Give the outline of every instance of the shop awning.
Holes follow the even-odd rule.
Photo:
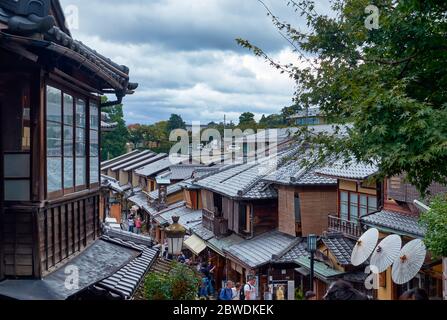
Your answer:
[[[205,242],[197,236],[195,235],[191,235],[186,241],[185,239],[184,245],[196,255],[199,255],[204,249],[205,251],[206,246]]]

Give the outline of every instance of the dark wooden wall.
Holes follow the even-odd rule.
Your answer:
[[[3,258],[4,274],[6,277],[11,276],[23,276],[27,277],[36,276],[38,272],[35,257],[34,246],[36,239],[33,235],[33,227],[34,229],[33,219],[36,215],[31,211],[26,211],[22,209],[10,210],[12,209],[5,209],[3,217],[2,236],[2,246],[4,254]]]
[[[100,234],[99,205],[99,192],[78,199],[52,205],[42,209],[34,208],[8,208],[4,211],[2,230],[2,247],[4,254],[3,260],[5,277],[29,277],[40,278],[49,272],[61,262],[86,248],[90,244],[97,239]]]
[[[99,193],[69,202],[54,205],[39,212],[38,217],[39,252],[42,274],[48,272],[60,262],[81,251],[94,241],[99,235],[100,231],[99,208]]]
[[[278,204],[276,199],[272,200],[255,201],[252,206],[253,208],[253,228],[254,236],[270,231],[274,230],[274,229],[278,228]]]

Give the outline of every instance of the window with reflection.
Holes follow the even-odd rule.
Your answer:
[[[74,135],[74,129],[73,125],[74,121],[74,100],[72,96],[64,94],[64,101],[63,99],[64,106],[63,110],[64,114],[63,116],[64,122],[64,134],[63,132],[64,140],[63,139],[64,147],[64,155],[63,159],[64,167],[64,189],[67,191],[71,191],[74,186],[74,167],[74,149],[73,145]]]
[[[84,100],[80,99],[76,99],[76,111],[75,132],[76,140],[75,138],[76,150],[75,183],[76,187],[81,187],[86,185],[86,160],[87,156],[86,151],[86,104]]]
[[[50,193],[62,190],[62,111],[61,106],[62,98],[62,94],[61,90],[48,86],[46,95],[47,97],[47,123],[46,127],[47,143],[47,192]]]
[[[99,183],[99,109],[96,103],[91,102],[90,105],[90,165],[90,184],[94,184]]]
[[[47,192],[50,198],[64,195],[87,188],[91,185],[97,185],[99,181],[99,108],[96,102],[90,102],[89,111],[87,101],[76,97],[53,87],[47,85],[46,106],[47,163]],[[90,172],[86,171],[89,166]],[[88,142],[90,137],[90,145]]]
[[[349,221],[356,222],[360,218],[368,214],[373,213],[377,211],[377,197],[371,195],[354,192],[340,191],[340,204],[339,208],[340,212],[340,218],[344,220]]]

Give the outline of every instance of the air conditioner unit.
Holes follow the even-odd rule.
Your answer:
[[[45,17],[49,15],[50,7],[50,0],[3,0],[0,2],[0,6],[18,15],[22,15],[27,16],[32,14],[36,15],[40,17]]]

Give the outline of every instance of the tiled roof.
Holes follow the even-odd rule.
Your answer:
[[[192,228],[192,233],[196,235],[202,239],[202,240],[207,241],[212,238],[214,237],[214,236],[213,232],[203,227],[202,223],[200,223]]]
[[[333,178],[322,176],[315,173],[316,169],[314,168],[309,169],[300,163],[301,158],[290,161],[286,164],[276,170],[263,179],[266,181],[279,184],[288,185],[337,185],[337,180]]]
[[[167,186],[167,194],[168,196],[178,192],[182,191],[182,182],[180,182],[175,184]],[[149,198],[153,200],[158,200],[159,196],[159,189],[157,189],[149,193]]]
[[[175,216],[181,217],[178,222],[188,230],[190,230],[202,222],[202,210],[193,210],[187,207],[186,207],[186,203],[182,202],[171,208],[162,211],[154,217],[155,221],[156,221],[160,224],[172,224],[172,217]]]
[[[211,167],[204,167],[196,168],[193,173],[192,177],[195,178],[201,178],[211,173],[216,172],[223,168],[220,166],[213,166]]]
[[[143,155],[148,153],[148,150],[144,151],[139,151],[138,153],[134,153],[128,154],[130,155],[119,160],[114,162],[110,162],[109,164],[103,165],[102,163],[101,167],[101,170],[105,170],[112,169],[112,168],[124,163],[127,163],[139,158],[143,153]]]
[[[269,199],[278,197],[276,191],[267,183],[261,180],[279,166],[282,165],[282,161],[288,157],[296,153],[297,149],[291,149],[286,152],[281,152],[276,158],[274,156],[243,164],[227,166],[215,173],[198,180],[196,185],[214,192],[220,193],[232,198],[247,199]]]
[[[341,234],[328,234],[321,239],[328,249],[334,256],[339,264],[343,266],[351,264],[351,256],[355,243],[354,241],[349,239],[345,237]]]
[[[277,231],[273,231],[261,235],[249,240],[244,241],[238,244],[231,246],[223,251],[234,257],[239,261],[251,268],[257,268],[271,261],[274,255],[277,255],[285,250],[296,241],[295,237]]]
[[[136,170],[135,169],[135,173],[139,175],[148,177],[151,176],[158,174],[161,172],[166,170],[173,165],[189,160],[187,158],[179,157],[174,158],[168,157],[167,157],[153,163],[151,163],[140,168]]]
[[[306,117],[319,116],[320,114],[320,108],[308,108],[297,112],[295,115],[291,116],[291,118],[299,118]]]
[[[202,166],[194,165],[185,164],[187,165],[180,164],[182,165],[175,165],[170,167],[170,174],[167,176],[172,180],[184,180],[192,177],[194,171],[201,167]]]
[[[244,241],[245,240],[241,237],[233,233],[229,236],[223,238],[217,239],[219,238],[214,237],[206,241],[208,247],[220,254],[224,256],[224,254],[223,250],[233,245],[238,244]]]
[[[344,273],[335,269],[334,269],[322,262],[318,261],[314,261],[314,268],[315,276],[323,280],[328,280],[332,278],[343,276]],[[306,269],[310,270],[310,257],[308,256],[300,256],[296,261],[296,263],[300,265]]]
[[[123,193],[131,189],[132,186],[129,184],[124,185],[120,185],[119,181],[111,177],[103,175],[101,175],[101,184],[103,187],[107,187],[118,193]]]
[[[133,159],[121,162],[122,163],[116,164],[110,170],[115,171],[123,169],[129,167],[133,165],[138,164],[144,161],[149,161],[156,156],[156,154],[148,150],[144,150],[146,151],[141,152],[138,156]]]
[[[103,280],[94,286],[105,289],[119,295],[125,299],[130,299],[138,288],[145,275],[159,256],[159,250],[143,245],[138,245],[132,242],[124,240],[120,238],[111,237],[107,236],[103,236],[102,239],[114,243],[129,247],[135,250],[138,250],[142,253],[138,257],[132,260],[117,272],[111,276]]]
[[[316,170],[316,173],[326,176],[337,178],[341,178],[358,180],[362,180],[367,178],[377,173],[379,168],[375,165],[374,165],[352,161],[345,163],[342,159],[332,164]]]
[[[150,214],[152,214],[156,213],[156,208],[151,207],[148,202],[148,198],[147,195],[143,192],[138,192],[133,196],[128,198],[127,200],[132,203],[136,205],[141,209],[145,211]]]
[[[366,225],[380,229],[397,233],[403,235],[408,235],[418,237],[424,237],[425,231],[419,223],[419,219],[417,215],[409,214],[398,212],[386,210],[382,210],[382,211],[365,216],[361,218],[361,222]]]
[[[65,26],[57,27],[54,20],[51,16],[41,17],[34,16],[41,19],[43,23],[37,21],[31,18],[27,15],[20,15],[9,10],[2,4],[3,0],[0,4],[0,22],[9,28],[0,32],[0,38],[5,39],[22,49],[26,48],[40,55],[43,49],[43,54],[51,53],[57,57],[63,57],[73,65],[82,65],[82,71],[88,71],[88,75],[93,75],[97,78],[99,89],[112,89],[117,92],[117,97],[121,98],[128,94],[132,93],[136,89],[138,85],[129,82],[129,68],[118,64],[105,57],[81,42],[73,39]],[[59,4],[59,0],[54,2]],[[61,24],[66,23],[63,20]]]
[[[168,155],[164,153],[161,153],[149,158],[145,159],[133,164],[130,164],[122,169],[126,172],[133,170],[138,169],[155,162],[159,160],[167,157]]]
[[[134,150],[130,152],[112,159],[101,162],[101,167],[103,167],[110,164],[115,163],[121,160],[125,159],[141,152],[138,150]]]
[[[116,122],[111,122],[101,121],[101,127],[102,131],[108,131],[117,127],[118,123]]]
[[[298,243],[288,250],[287,250],[274,261],[277,263],[296,263],[297,259],[302,256],[306,256],[310,253],[307,252],[307,244],[303,241],[298,242]]]

